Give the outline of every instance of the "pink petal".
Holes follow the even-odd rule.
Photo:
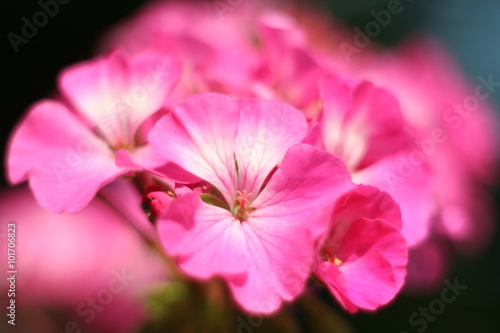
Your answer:
[[[248,252],[245,252],[245,240],[241,223],[234,218],[230,212],[224,209],[204,203],[198,193],[193,193],[178,198],[172,201],[169,208],[165,214],[158,222],[158,232],[163,245],[167,252],[171,255],[178,257],[179,266],[187,273],[198,278],[206,279],[215,275],[232,276],[245,273],[249,263],[248,258]]]
[[[324,231],[326,221],[319,221],[319,225],[315,225],[312,218],[320,215],[322,209],[334,202],[340,196],[354,187],[344,163],[335,156],[306,144],[298,144],[291,147],[287,152],[280,166],[264,189],[252,204],[256,209],[251,215],[256,218],[264,218],[268,216],[294,216],[295,220],[309,223],[314,235]]]
[[[31,171],[35,163],[46,155],[55,155],[60,148],[59,143],[60,141],[58,137],[54,135],[54,130],[59,133],[60,129],[52,119],[57,119],[51,114],[60,115],[64,118],[71,118],[71,123],[76,122],[68,109],[62,104],[54,100],[42,100],[31,106],[27,113],[11,134],[7,148],[6,161],[6,175],[9,182],[15,184],[22,182],[28,179]],[[74,124],[80,132],[84,126]]]
[[[164,105],[180,75],[180,64],[168,58],[153,54],[144,55],[128,60],[122,52],[114,52],[107,56],[93,60],[82,62],[67,68],[62,72],[59,78],[59,88],[80,113],[86,117],[92,125],[97,127],[106,139],[113,145],[125,144],[130,145],[134,143],[134,135],[141,123]]]
[[[152,239],[156,231],[154,229],[152,224],[148,219],[141,205],[142,203],[142,196],[134,185],[129,179],[120,178],[107,185],[100,190],[99,194],[109,206],[119,208],[120,213],[127,218],[127,221],[138,229],[144,234]]]
[[[283,301],[291,301],[303,291],[309,273],[312,261],[313,240],[306,221],[292,215],[286,216],[255,218],[251,217],[241,224],[244,240],[244,251],[247,255],[250,264],[245,278],[229,278],[229,286],[236,300],[242,308],[249,312],[270,314],[278,310]]]
[[[131,81],[127,94],[131,96],[129,106],[131,111],[128,115],[129,125],[134,133],[142,122],[166,105],[170,94],[177,84],[180,78],[182,67],[179,61],[158,54],[150,53],[146,53],[130,61],[130,73]],[[138,93],[139,90],[146,92],[143,95]]]
[[[386,223],[400,232],[402,226],[401,213],[398,203],[386,193],[373,186],[359,185],[347,193],[337,201],[332,214],[332,227],[326,235],[331,242],[340,244],[335,254],[342,261],[352,261],[374,247],[382,251],[384,256],[389,259],[392,265],[404,265],[406,261],[406,244],[403,250],[399,247],[391,243],[392,239],[385,241],[384,234],[400,237],[400,233],[395,233],[391,230],[387,231]],[[402,285],[404,276],[398,276],[397,282]],[[363,238],[359,236],[364,234],[368,235]]]
[[[400,151],[409,145],[410,139],[398,102],[394,96],[385,89],[378,88],[367,82],[363,82],[357,86],[354,92],[352,112],[348,114],[346,120],[355,131],[358,128],[363,128],[366,133],[366,140],[369,144],[363,159],[360,163],[359,168],[367,167],[382,158]]]
[[[334,153],[343,158],[351,169],[361,169],[388,155],[396,153],[409,144],[409,137],[406,131],[405,124],[396,99],[386,90],[375,87],[370,82],[362,82],[358,84],[330,75],[320,80],[320,88],[323,105],[322,124],[323,139],[327,151]]]
[[[400,231],[402,226],[401,214],[399,206],[387,193],[382,191],[376,187],[368,185],[358,185],[346,194],[342,199],[337,201],[335,208],[335,219],[349,221],[353,221],[359,218],[382,219]]]
[[[240,99],[238,104],[241,113],[239,126],[234,148],[234,152],[238,165],[239,190],[245,190],[249,193],[258,194],[264,181],[271,171],[283,158],[289,147],[300,142],[306,135],[308,128],[306,120],[302,113],[289,105],[283,103],[250,99]]]
[[[236,300],[248,312],[271,313],[279,308],[283,300],[291,300],[301,292],[309,274],[313,248],[313,240],[308,229],[308,222],[302,219],[296,220],[293,215],[282,217],[250,218],[243,222],[236,220],[229,211],[203,203],[197,194],[184,196],[173,201],[170,208],[158,223],[158,231],[163,244],[168,253],[178,257],[179,266],[186,272],[194,277],[206,279],[214,275],[221,275],[227,280]]]
[[[358,308],[369,310],[373,310],[389,302],[395,296],[399,289],[395,287],[395,283],[391,266],[387,259],[382,256],[378,251],[374,250],[365,254],[365,256],[359,260],[348,263],[341,267],[329,262],[322,262],[319,271],[323,279],[326,279],[327,285],[332,294],[336,297],[347,310],[352,313],[357,312]]]
[[[431,183],[429,174],[425,166],[413,166],[408,161],[407,154],[402,154],[397,156],[386,158],[355,174],[354,178],[356,182],[373,185],[387,192],[400,206],[403,225],[401,231],[408,243],[409,248],[415,246],[426,238],[428,234],[433,213]]]
[[[401,224],[401,218],[398,205],[389,195],[372,186],[359,185],[337,200],[331,216],[331,225],[321,240],[315,272],[327,285],[332,293],[348,311],[355,312],[360,308],[372,310],[390,301],[400,289],[404,282],[406,272],[407,254],[406,242],[400,232]],[[324,255],[334,256],[334,261],[325,259]]]
[[[405,240],[397,228],[395,228],[386,221],[382,219],[372,219],[365,217],[354,220],[351,224],[338,250],[338,258],[346,263],[358,260],[374,249],[377,249],[389,262],[395,270],[393,273],[396,282],[400,287],[403,283],[405,273],[404,268],[407,261],[407,249]]]
[[[72,213],[77,212],[84,208],[95,196],[101,187],[110,182],[120,175],[127,172],[115,166],[113,157],[103,152],[84,158],[78,166],[65,169],[60,169],[50,160],[42,160],[33,170],[30,180],[30,186],[39,204],[49,211],[55,213],[68,212]],[[62,154],[53,157],[59,161],[63,161],[66,154]],[[56,179],[64,179],[61,181]]]
[[[397,267],[392,266],[383,253],[377,250],[373,250],[366,253],[361,259],[345,264],[339,268],[346,277],[346,282],[345,291],[349,299],[357,306],[364,309],[373,310],[387,303],[393,299],[403,285],[395,280],[395,273],[404,278],[405,272],[404,265]],[[400,236],[404,249],[404,239]]]
[[[127,150],[123,149],[119,149],[116,153],[116,162],[118,166],[128,168],[132,170],[151,170],[162,166],[168,162],[163,158],[154,152],[151,146],[146,145],[135,149],[131,152]]]
[[[10,144],[7,162],[10,181],[17,182],[24,180],[29,174],[30,180],[30,185],[41,206],[52,212],[59,213],[64,211],[73,212],[79,211],[88,204],[102,186],[124,172],[115,165],[113,154],[106,144],[91,132],[59,102],[46,100],[34,105],[27,116],[14,133]]]
[[[118,150],[116,154],[116,163],[119,167],[126,168],[130,170],[146,171],[162,178],[167,178],[174,182],[185,183],[196,183],[200,181],[200,178],[186,171],[175,164],[167,161],[162,157],[154,152],[153,148],[149,144],[135,149],[132,154],[128,151],[123,149]]]
[[[262,81],[267,85],[272,86],[274,90],[278,90],[278,94],[277,98],[283,98],[283,100],[297,107],[302,109],[310,103],[314,102],[318,97],[318,92],[317,81],[321,72],[321,68],[309,50],[305,50],[305,34],[291,17],[277,12],[269,12],[262,15],[260,26],[260,31],[262,42],[264,67],[261,70]]]
[[[51,309],[58,311],[73,311],[89,297],[96,297],[104,290],[110,290],[110,284],[115,286],[111,289],[121,291],[112,295],[113,299],[100,313],[96,313],[96,321],[86,324],[83,316],[76,320],[92,332],[127,332],[134,331],[146,321],[144,312],[144,291],[159,282],[164,283],[169,280],[169,274],[161,258],[149,248],[127,224],[120,215],[101,200],[95,199],[81,212],[74,214],[52,214],[39,207],[26,185],[13,188],[0,190],[0,215],[5,221],[16,221],[17,237],[15,248],[17,256],[16,268],[19,273],[16,279],[16,309],[30,312],[30,330],[22,323],[16,322],[19,332],[38,332],[43,331],[37,316],[33,316],[32,309]],[[63,324],[60,329],[54,329],[54,324],[49,324],[46,332],[65,332]],[[2,293],[10,289],[4,277],[0,282]],[[6,273],[8,262],[5,260],[0,263],[0,269]],[[0,246],[1,252],[7,252],[7,243],[2,240]],[[115,281],[115,276],[123,275],[125,271],[124,282]],[[125,208],[129,202],[122,199],[121,203]],[[7,328],[3,332],[13,331]],[[50,315],[44,310],[45,316]],[[120,288],[126,283],[126,288]],[[7,229],[7,222],[3,226]]]
[[[233,152],[240,119],[239,105],[236,100],[220,94],[209,93],[196,95],[187,99],[181,104],[175,107],[172,113],[162,118],[149,133],[149,141],[157,153],[166,159],[178,165],[193,174],[209,182],[221,192],[228,202],[231,202],[236,191],[236,169]]]
[[[183,196],[173,201],[169,209],[158,225],[160,236],[165,247],[170,254],[178,257],[180,266],[191,275],[205,279],[218,273],[227,280],[236,300],[248,312],[271,313],[277,310],[283,301],[293,300],[303,289],[312,263],[314,218],[337,197],[353,186],[344,164],[334,156],[306,144],[297,144],[288,150],[279,169],[275,172],[267,185],[251,205],[256,208],[246,221],[241,222],[235,219],[229,211],[206,204],[199,199],[197,194]]]
[[[406,242],[398,230],[381,219],[375,219],[359,218],[351,223],[340,245],[337,258],[343,262],[338,266],[329,262],[322,262],[318,269],[320,276],[328,285],[330,289],[334,289],[357,307],[372,310],[388,302],[395,296],[402,286],[406,272],[405,267],[407,260],[407,253]]]
[[[320,123],[324,146],[328,152],[336,154],[340,156],[345,155],[342,148],[343,141],[345,140],[344,127],[344,119],[345,115],[351,107],[352,101],[352,90],[349,85],[345,81],[333,76],[326,76],[321,78],[319,84],[321,100],[323,106],[322,110]]]
[[[268,175],[283,157],[288,147],[301,141],[307,133],[307,124],[302,114],[297,110],[283,103],[245,99],[233,99],[219,94],[202,94],[190,98],[174,109],[173,113],[159,121],[148,138],[159,154],[196,175],[206,180],[219,189],[228,202],[233,202],[235,190],[245,190],[249,193],[257,194]]]
[[[303,223],[294,223],[291,216],[288,224],[279,219],[258,219],[250,218],[244,222],[236,221],[229,211],[203,203],[196,194],[182,197],[172,202],[171,207],[159,222],[158,229],[163,244],[168,253],[178,256],[180,267],[192,276],[205,279],[215,275],[221,275],[226,279],[236,300],[247,312],[272,313],[280,307],[282,300],[291,300],[302,291],[310,269],[313,245],[312,238]],[[289,256],[293,252],[293,259]]]

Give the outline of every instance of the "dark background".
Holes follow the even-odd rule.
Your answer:
[[[40,8],[36,0],[1,0],[0,21],[1,78],[2,84],[0,98],[1,127],[0,131],[1,155],[3,156],[8,134],[24,110],[33,102],[51,93],[55,87],[55,78],[59,70],[70,64],[92,56],[94,43],[102,30],[112,25],[138,8],[145,1],[135,0],[72,0],[59,8],[59,12],[25,45],[19,45],[19,52],[15,54],[7,37],[8,32],[20,33],[23,15],[30,19]],[[495,81],[500,79],[500,0],[401,0],[404,10],[399,14],[393,16],[391,24],[384,28],[376,39],[381,43],[394,44],[414,31],[425,31],[432,34],[442,41],[455,56],[472,81],[476,76],[492,74]],[[500,242],[497,234],[491,248],[481,257],[474,261],[457,261],[450,276],[451,281],[455,277],[469,287],[456,301],[446,306],[445,312],[432,321],[424,332],[498,332],[500,325]],[[421,307],[427,307],[434,297],[410,298],[400,295],[394,304],[374,314],[344,315],[358,332],[416,332],[416,328],[410,326],[407,318]],[[387,8],[387,0],[334,0],[320,2],[329,8],[336,17],[353,26],[363,27],[366,22],[373,20],[369,11]],[[497,186],[492,189],[498,208],[499,204],[499,192]],[[500,110],[500,93],[494,94],[494,101]],[[5,180],[1,176],[0,187],[6,186]]]

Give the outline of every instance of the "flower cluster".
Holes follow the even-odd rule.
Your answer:
[[[325,286],[347,311],[374,310],[392,300],[402,288],[408,271],[407,285],[414,288],[430,288],[441,278],[448,253],[443,244],[452,242],[466,254],[484,244],[490,232],[482,184],[492,181],[497,148],[492,114],[486,100],[495,83],[486,77],[477,97],[437,44],[418,39],[389,52],[364,49],[357,59],[346,61],[345,49],[326,46],[314,36],[323,28],[327,34],[331,29],[323,17],[316,15],[300,24],[293,10],[273,8],[263,3],[238,3],[238,8],[217,7],[216,3],[160,2],[149,4],[138,15],[109,32],[101,43],[101,55],[62,70],[57,81],[61,97],[35,102],[11,136],[6,159],[8,178],[13,185],[27,180],[38,203],[51,213],[79,212],[98,195],[113,203],[124,214],[132,214],[129,205],[142,206],[151,224],[138,217],[135,227],[151,240],[159,240],[165,253],[186,276],[202,281],[217,276],[224,281],[237,304],[246,312],[271,314],[303,293],[310,280]],[[120,198],[126,192],[114,191],[110,198],[110,187],[132,185],[139,195],[134,200]],[[353,37],[341,30],[342,43]],[[430,279],[417,277],[428,268]]]

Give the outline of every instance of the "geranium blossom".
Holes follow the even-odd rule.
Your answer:
[[[373,310],[388,302],[395,296],[402,286],[406,272],[407,252],[406,243],[400,231],[402,225],[399,207],[395,201],[388,195],[372,186],[359,185],[338,199],[330,218],[330,225],[319,242],[314,272],[326,285],[330,291],[349,312],[356,312],[359,308]]]
[[[69,316],[77,316],[81,299],[100,292],[112,268],[101,259],[113,259],[109,263],[136,263],[132,267],[146,274],[137,287],[154,282],[158,276],[169,283],[154,290],[150,300],[153,321],[144,330],[170,330],[163,323],[190,331],[210,330],[229,331],[251,330],[257,314],[271,315],[316,284],[326,287],[341,306],[351,313],[376,310],[394,299],[403,286],[416,293],[435,290],[445,277],[455,250],[471,255],[483,248],[493,233],[484,186],[495,180],[498,149],[495,122],[487,102],[500,84],[490,76],[479,76],[475,90],[468,86],[445,53],[434,45],[418,40],[390,51],[377,51],[367,36],[328,21],[322,13],[311,13],[289,2],[261,1],[154,1],[101,39],[98,57],[67,67],[58,76],[58,93],[31,106],[10,137],[6,159],[7,178],[13,185],[27,180],[37,202],[49,212],[64,213],[53,219],[41,213],[24,189],[0,193],[0,209],[11,219],[47,219],[50,223],[34,223],[20,236],[21,286],[32,286],[19,294],[19,301],[33,300],[31,307],[69,310]],[[122,331],[140,322],[133,312],[137,289],[133,287],[108,308],[111,312],[87,328],[113,331]],[[305,294],[294,308],[308,311],[300,318],[304,328],[322,327],[322,322],[306,326],[304,321],[327,315]],[[52,245],[40,251],[36,238],[50,238],[54,228],[64,252]],[[140,237],[124,233],[113,222],[126,222]],[[134,242],[140,239],[160,255],[152,257]],[[249,325],[238,320],[228,325],[235,313],[247,312]],[[264,323],[279,326],[289,309]],[[130,314],[124,322],[114,323],[121,313]],[[43,259],[53,252],[55,260],[45,265]],[[91,241],[99,242],[98,246],[87,248]]]
[[[388,90],[398,99],[405,119],[416,131],[412,149],[401,154],[401,160],[397,167],[417,170],[419,162],[428,169],[428,179],[432,200],[432,222],[429,226],[431,234],[427,242],[413,248],[410,255],[409,276],[406,287],[414,293],[439,289],[450,265],[451,256],[447,248],[451,243],[462,256],[470,257],[483,251],[488,245],[494,234],[495,224],[490,213],[493,204],[485,185],[498,182],[498,163],[499,151],[498,142],[499,124],[490,101],[498,83],[492,75],[479,75],[472,82],[468,82],[451,55],[435,40],[420,37],[407,40],[395,49],[379,51],[367,50],[366,54],[351,71],[351,75],[372,81],[376,85]],[[420,182],[418,173],[408,175],[397,185]],[[428,270],[425,280],[419,270],[424,266]],[[392,175],[399,175],[395,167]],[[421,260],[423,255],[428,256],[428,260]]]
[[[158,223],[159,235],[167,252],[176,257],[181,268],[192,276],[205,279],[218,274],[226,280],[237,302],[247,311],[269,313],[277,310],[283,300],[290,301],[302,291],[310,268],[289,270],[299,263],[310,263],[313,251],[313,228],[320,211],[353,185],[343,162],[334,156],[305,144],[300,144],[307,131],[307,124],[302,114],[286,104],[249,99],[234,99],[220,94],[201,94],[190,98],[175,108],[172,113],[159,121],[150,133],[150,142],[159,154],[212,184],[221,195],[191,193],[171,201],[170,208]],[[283,272],[290,272],[291,278]],[[207,203],[217,201],[216,205]]]
[[[184,66],[180,83],[172,97],[177,102],[195,93],[213,91],[237,94],[241,96],[248,96],[249,88],[259,60],[251,38],[254,33],[251,29],[251,22],[257,8],[251,3],[242,3],[237,6],[241,9],[241,15],[234,16],[226,15],[223,20],[211,4],[203,4],[192,2],[155,1],[148,4],[140,11],[124,24],[118,26],[105,36],[104,40],[101,44],[101,48],[107,51],[116,47],[122,48],[131,54],[140,54],[151,51],[182,59]]]
[[[14,250],[17,255],[16,269],[19,273],[16,281],[15,304],[19,314],[30,314],[30,320],[16,323],[22,332],[40,331],[42,326],[39,319],[51,320],[54,311],[67,320],[76,321],[82,329],[98,332],[120,333],[133,331],[142,325],[147,317],[144,296],[151,285],[171,279],[159,255],[155,253],[127,226],[124,216],[128,219],[133,217],[118,212],[100,199],[94,199],[81,212],[74,214],[52,214],[39,207],[26,185],[0,191],[0,214],[5,221],[15,221],[17,233]],[[101,302],[87,303],[110,288],[118,292],[113,292],[112,301],[104,306]],[[5,277],[0,283],[0,290],[4,295],[8,295],[9,285]],[[7,242],[2,238],[0,249],[7,254]],[[133,205],[134,201],[123,197],[121,205]],[[5,259],[0,265],[3,272],[10,270]],[[54,325],[50,325],[46,332],[55,332]],[[93,311],[95,304],[100,311]],[[7,222],[1,226],[7,228]]]
[[[424,240],[428,234],[432,211],[429,177],[425,164],[408,171],[410,175],[402,174],[400,167],[402,154],[408,151],[412,143],[412,129],[404,120],[397,101],[391,93],[384,89],[378,88],[368,81],[360,81],[328,75],[320,83],[320,93],[323,106],[318,128],[319,136],[319,145],[328,151],[337,155],[343,159],[352,173],[355,182],[377,186],[387,192],[397,201],[401,208],[403,219],[402,231],[410,247]]]
[[[399,99],[404,116],[418,131],[413,151],[423,155],[430,168],[434,182],[432,189],[435,202],[435,227],[450,240],[458,245],[457,249],[465,255],[476,253],[485,248],[493,234],[494,224],[488,213],[490,209],[488,195],[482,185],[498,181],[498,159],[499,155],[498,136],[499,124],[490,101],[492,94],[496,92],[498,84],[492,75],[479,75],[474,82],[468,82],[451,56],[435,41],[424,37],[407,41],[394,50],[374,53],[359,64],[356,75],[364,77],[389,90]]]
[[[162,108],[179,77],[180,64],[170,59],[153,54],[149,54],[130,59],[120,52],[115,52],[110,55],[74,65],[64,70],[59,77],[59,88],[69,103],[51,99],[40,101],[33,105],[26,116],[16,129],[11,137],[7,159],[7,173],[9,181],[14,184],[29,179],[31,188],[38,202],[49,211],[59,213],[64,211],[75,212],[86,206],[102,186],[128,171],[127,166],[118,165],[115,161],[115,153],[121,150],[122,155],[132,154],[137,163],[149,168],[154,168],[164,163],[139,136],[139,128],[144,121]]]

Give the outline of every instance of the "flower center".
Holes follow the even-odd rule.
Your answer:
[[[234,203],[233,214],[238,220],[243,221],[247,220],[248,217],[250,212],[255,210],[255,208],[251,207],[249,198],[252,196],[252,193],[248,193],[246,192],[248,191],[245,190],[241,191],[237,191],[237,196],[235,199]]]
[[[343,262],[338,258],[336,256],[334,252],[334,248],[330,246],[323,249],[322,255],[321,257],[323,261],[328,261],[335,264],[335,265],[340,266]]]

